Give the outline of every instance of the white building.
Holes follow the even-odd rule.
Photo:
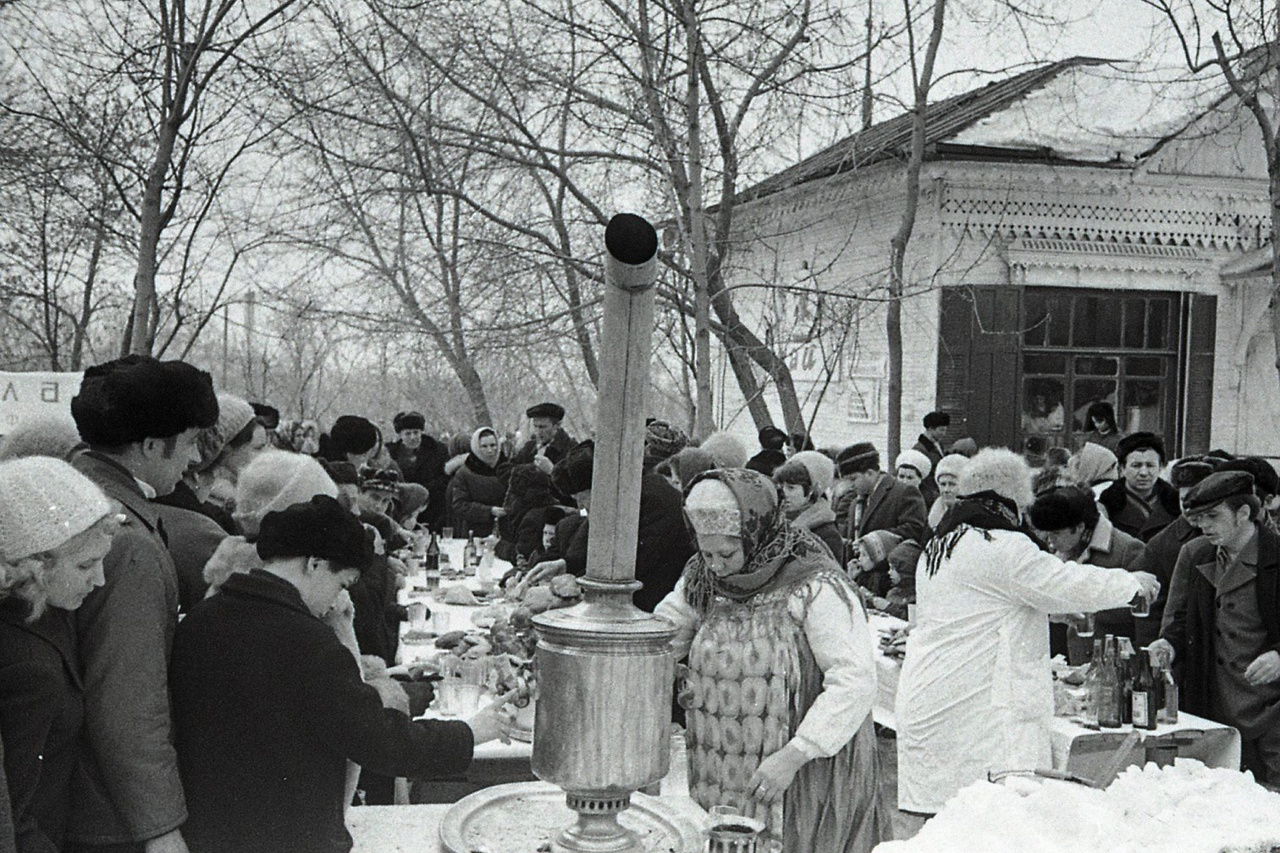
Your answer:
[[[1041,434],[1052,444],[1071,444],[1092,401],[1112,401],[1124,432],[1148,428],[1164,436],[1172,454],[1222,447],[1238,452],[1280,456],[1280,396],[1268,270],[1270,225],[1264,147],[1254,120],[1213,73],[1181,78],[1119,62],[1079,58],[1050,64],[933,105],[918,216],[907,258],[908,295],[903,304],[904,390],[902,436],[909,447],[926,412],[938,408],[953,414],[952,436],[1021,448],[1028,435]],[[744,192],[734,220],[735,251],[726,271],[744,312],[787,355],[814,439],[822,447],[886,439],[887,350],[883,308],[890,240],[902,217],[909,118],[902,115],[844,140]],[[734,432],[755,434],[728,369],[723,371],[722,415]],[[770,388],[770,409],[781,411]]]

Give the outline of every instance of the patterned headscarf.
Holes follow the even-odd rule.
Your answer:
[[[736,502],[740,528],[737,533],[743,544],[744,564],[739,573],[721,579],[707,566],[700,552],[694,554],[685,568],[685,591],[688,602],[701,612],[706,613],[716,595],[742,602],[765,590],[792,583],[826,569],[839,568],[824,544],[811,533],[791,524],[780,509],[776,486],[769,478],[755,471],[735,468],[711,470],[700,475],[691,485],[689,493],[692,502],[699,484],[709,480],[717,481],[727,487]],[[699,527],[697,516],[687,518],[696,537]],[[729,534],[721,526],[716,526],[713,532]],[[722,521],[725,515],[721,512],[715,521]]]

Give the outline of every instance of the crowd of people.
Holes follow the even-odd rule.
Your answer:
[[[6,794],[0,797],[0,851],[348,851],[344,812],[353,802],[392,803],[395,777],[421,778],[462,771],[477,744],[506,736],[510,711],[501,697],[464,721],[411,720],[415,697],[390,676],[405,615],[396,595],[406,569],[394,555],[421,530],[485,538],[513,568],[503,583],[515,593],[560,574],[585,575],[595,445],[569,436],[559,404],[530,406],[523,443],[486,424],[459,436],[429,436],[423,413],[396,413],[390,442],[372,419],[345,413],[321,431],[313,422],[282,421],[274,408],[215,391],[210,375],[186,363],[131,356],[88,369],[70,410],[74,423],[27,421],[0,442],[0,733]],[[1221,452],[1171,461],[1154,433],[1119,436],[1108,423],[1073,452],[1055,448],[1037,459],[948,437],[950,417],[932,411],[916,444],[886,465],[871,442],[817,450],[806,436],[765,426],[756,451],[726,432],[694,442],[674,424],[651,418],[645,431],[634,603],[675,625],[681,707],[690,752],[690,794],[703,806],[730,805],[765,822],[786,851],[868,851],[893,831],[880,789],[872,711],[878,670],[867,610],[888,612],[912,623],[896,704],[899,809],[928,818],[959,790],[992,770],[1049,767],[1050,654],[1080,663],[1090,652],[1084,625],[1127,638],[1175,667],[1185,710],[1240,729],[1244,764],[1263,783],[1280,785],[1280,480],[1268,461]],[[1137,599],[1151,602],[1148,616],[1130,612]]]

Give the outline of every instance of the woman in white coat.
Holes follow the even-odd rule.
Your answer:
[[[926,815],[937,813],[956,792],[994,770],[1047,768],[1052,765],[1048,725],[1053,715],[1048,613],[1092,611],[1126,606],[1140,590],[1152,598],[1159,585],[1153,575],[1063,562],[1044,549],[1023,521],[1023,510],[1032,502],[1030,469],[1022,457],[1004,449],[988,448],[973,457],[960,482],[961,497],[927,546],[918,567],[916,621],[909,638],[896,700],[899,810]]]

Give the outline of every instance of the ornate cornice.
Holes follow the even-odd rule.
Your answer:
[[[1011,268],[1024,270],[1033,269],[1096,270],[1176,274],[1194,278],[1209,274],[1216,270],[1221,259],[1201,250],[1185,246],[1169,246],[1117,243],[1113,242],[1030,238],[1018,238],[1005,248],[1006,259]]]

